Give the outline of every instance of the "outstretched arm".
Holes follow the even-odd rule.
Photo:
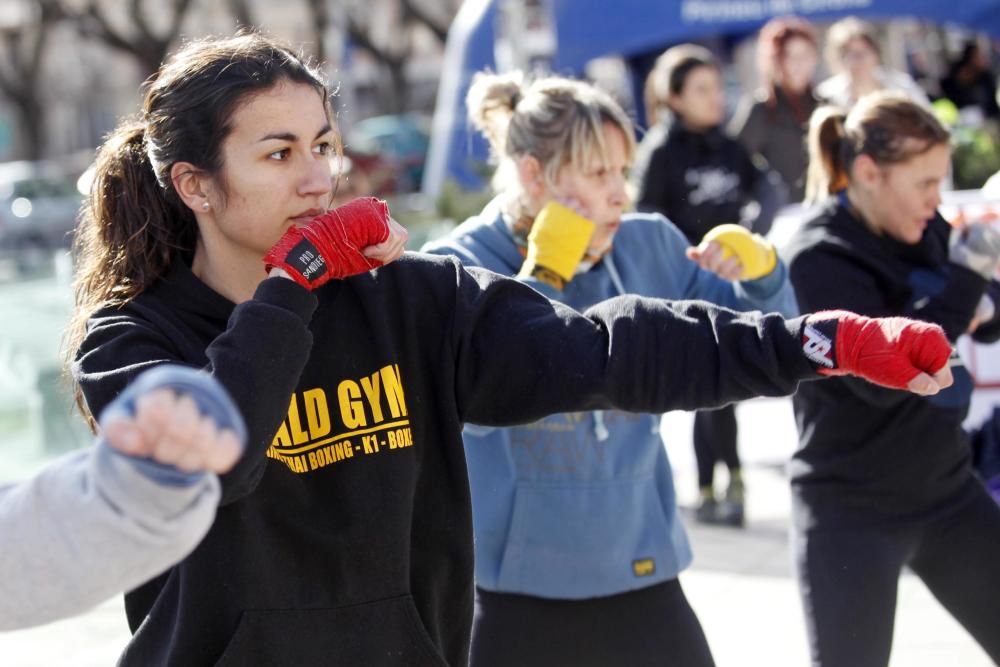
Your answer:
[[[26,627],[79,613],[114,594],[132,588],[153,577],[183,558],[199,543],[213,521],[220,492],[216,474],[229,470],[239,457],[245,432],[241,419],[219,385],[205,375],[186,369],[164,367],[138,391],[130,390],[111,406],[101,424],[106,428],[94,447],[58,460],[24,483],[0,486],[0,631]]]
[[[508,425],[530,421],[552,413],[591,409],[617,408],[641,413],[713,407],[756,396],[792,394],[801,380],[818,378],[822,364],[806,352],[805,328],[810,317],[787,320],[775,314],[739,313],[702,302],[661,300],[627,296],[605,301],[582,314],[548,300],[523,285],[487,272],[459,268],[459,299],[454,332],[457,355],[456,386],[463,421],[491,425]],[[904,389],[921,371],[933,376],[946,364],[948,345],[938,326],[921,332],[916,339],[938,343],[931,358],[914,357],[913,348],[890,335],[860,339],[854,326],[839,327],[849,316],[836,314],[823,317],[835,325],[824,330],[831,340],[851,351],[837,356],[836,369]],[[898,362],[900,371],[890,378],[876,377],[886,358]],[[856,352],[871,345],[873,355]]]

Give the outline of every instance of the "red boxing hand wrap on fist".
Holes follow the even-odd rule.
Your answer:
[[[922,372],[932,375],[947,364],[952,350],[943,330],[937,325],[901,317],[871,318],[846,311],[820,311],[807,317],[802,336],[803,350],[820,374],[832,376],[850,374],[861,377],[879,385],[897,389],[906,389],[909,382]]]
[[[304,226],[292,226],[264,257],[266,270],[277,267],[286,271],[294,280],[308,289],[313,289],[332,279],[340,279],[365,272],[381,266],[381,262],[365,257],[361,252],[363,248],[385,242],[390,236],[388,207],[384,201],[371,197],[356,199],[344,205],[318,216]]]

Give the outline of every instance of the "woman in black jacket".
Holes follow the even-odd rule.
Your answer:
[[[801,202],[804,197],[807,160],[806,135],[809,119],[817,104],[813,86],[813,79],[818,62],[818,45],[815,30],[806,20],[796,17],[781,17],[770,20],[760,31],[757,44],[758,68],[761,85],[755,92],[742,98],[728,129],[752,154],[761,156],[779,175],[788,191],[790,202]]]
[[[970,447],[962,428],[973,386],[969,374],[956,357],[952,362],[956,384],[933,398],[902,396],[857,379],[842,378],[801,387],[793,400],[801,443],[791,465],[796,557],[814,665],[885,666],[890,656],[898,579],[904,566],[909,566],[994,660],[1000,660],[1000,511],[970,468]],[[922,107],[897,93],[875,93],[861,99],[848,114],[829,107],[818,110],[811,123],[809,191],[815,197],[826,197],[816,214],[798,231],[788,251],[792,280],[801,309],[845,308],[872,316],[903,315],[941,324],[952,342],[967,331],[980,342],[1000,339],[1000,323],[995,306],[1000,287],[994,278],[1000,253],[1000,234],[983,224],[953,230],[938,213],[940,182],[948,175],[950,156],[947,131]]]
[[[725,109],[721,72],[715,57],[705,48],[687,43],[667,50],[658,59],[646,82],[645,93],[648,118],[655,122],[640,143],[635,162],[635,178],[638,188],[637,209],[664,214],[678,227],[692,245],[698,245],[709,230],[721,224],[739,223],[764,236],[785,198],[778,178],[764,166],[756,164],[747,149],[726,134],[722,126]],[[693,437],[698,469],[700,500],[695,517],[702,522],[739,526],[744,525],[744,491],[737,445],[737,425],[734,404],[715,410],[698,412],[695,416]],[[729,470],[729,485],[720,502],[714,490],[714,469],[721,460]]]

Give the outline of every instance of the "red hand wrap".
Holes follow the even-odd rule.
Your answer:
[[[366,247],[384,242],[390,236],[388,207],[384,201],[371,197],[359,198],[316,217],[306,225],[290,227],[264,257],[266,269],[278,267],[284,270],[298,283],[309,289],[313,289],[332,279],[340,279],[365,272],[381,266],[381,262],[365,257],[361,251]]]
[[[822,375],[855,375],[880,385],[903,390],[921,371],[933,375],[948,363],[951,347],[941,327],[937,325],[901,317],[871,318],[844,311],[824,311],[808,316],[803,332],[803,350]]]

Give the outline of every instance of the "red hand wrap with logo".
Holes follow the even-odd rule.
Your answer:
[[[316,217],[306,225],[290,227],[264,257],[266,270],[275,267],[283,269],[298,283],[311,290],[333,279],[341,279],[380,267],[382,263],[364,256],[361,251],[366,247],[384,242],[390,235],[388,206],[384,201],[371,197],[359,198]]]
[[[952,349],[941,327],[937,325],[901,317],[871,318],[846,311],[820,311],[808,317],[803,332],[803,349],[820,374],[833,376],[851,374],[890,388],[905,389],[910,381],[921,372],[933,375],[948,363]]]

